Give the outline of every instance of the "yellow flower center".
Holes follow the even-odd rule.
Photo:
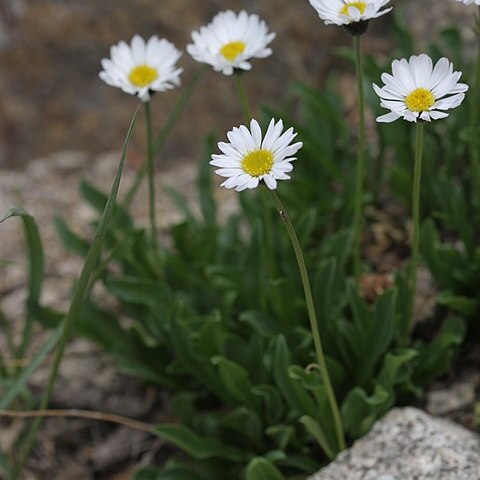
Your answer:
[[[261,149],[250,152],[246,155],[245,155],[241,163],[242,167],[245,172],[253,177],[258,177],[266,174],[270,172],[273,165],[273,155],[270,151]]]
[[[348,15],[348,9],[349,7],[353,7],[357,8],[360,12],[362,14],[363,14],[366,8],[366,2],[364,1],[347,1],[340,11],[340,14],[349,16]]]
[[[131,84],[135,86],[140,88],[145,87],[152,83],[158,78],[158,74],[157,70],[147,65],[139,65],[131,70],[128,78]]]
[[[427,110],[435,104],[435,98],[431,91],[424,88],[418,88],[410,93],[405,99],[405,103],[408,109],[413,112],[422,112]]]
[[[239,54],[243,53],[245,49],[246,45],[244,42],[239,41],[235,41],[225,44],[220,50],[220,52],[227,61],[233,62]]]

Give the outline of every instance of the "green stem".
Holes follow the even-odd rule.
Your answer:
[[[299,241],[293,225],[278,196],[275,191],[267,188],[269,194],[288,232],[295,253],[302,281],[312,334],[314,342],[318,364],[321,372],[323,381],[333,417],[338,445],[340,451],[345,450],[345,440],[342,422],[339,410],[327,368],[319,331],[308,275],[303,255]]]
[[[416,146],[415,155],[414,176],[412,202],[412,214],[413,224],[411,254],[411,261],[409,279],[410,294],[408,315],[404,335],[406,340],[413,323],[414,307],[417,279],[417,270],[420,252],[420,203],[421,181],[422,167],[424,127],[423,122],[418,120],[416,130]]]
[[[478,48],[473,81],[472,90],[470,97],[470,126],[469,130],[470,138],[470,154],[475,183],[474,188],[476,191],[480,186],[480,142],[478,137],[479,129],[479,107],[478,107],[480,99],[480,7],[479,10],[479,15],[476,21],[475,30],[477,38],[477,48]]]
[[[155,189],[154,166],[154,150],[152,128],[152,118],[150,101],[144,103],[145,109],[146,140],[147,149],[146,154],[147,175],[148,183],[149,213],[151,235],[152,243],[156,251],[158,245],[157,238],[157,234],[155,208]]]
[[[127,234],[121,239],[116,241],[114,245],[103,260],[99,259],[100,264],[96,270],[92,273],[86,294],[87,295],[90,293],[96,283],[101,277],[107,269],[117,253],[126,245],[128,238]]]
[[[90,277],[98,260],[109,224],[112,217],[120,183],[127,148],[135,123],[138,111],[137,109],[130,125],[124,144],[116,176],[107,202],[98,226],[95,237],[90,247],[72,297],[72,301],[62,324],[61,335],[56,349],[52,368],[40,403],[39,410],[44,410],[48,407],[66,345],[71,333],[81,307],[83,303],[88,286]],[[17,480],[21,478],[26,460],[34,443],[43,418],[39,417],[33,421],[23,444],[24,448],[12,480]]]
[[[244,117],[247,124],[248,125],[253,117],[252,116],[251,110],[246,92],[245,87],[243,80],[243,73],[240,71],[235,71],[234,75],[237,92],[242,108]]]
[[[189,102],[205,73],[207,66],[203,66],[199,68],[186,88],[178,98],[173,108],[170,112],[162,128],[155,139],[154,146],[154,155],[158,154],[162,148],[166,140]],[[145,161],[137,172],[133,182],[126,194],[121,206],[126,210],[128,210],[145,176],[147,168],[146,162]]]
[[[354,274],[357,286],[358,286],[360,279],[362,267],[361,262],[361,249],[362,227],[363,220],[362,216],[363,210],[365,157],[365,104],[363,80],[363,64],[361,48],[360,36],[354,36],[353,39],[355,52],[356,70],[358,97],[359,114],[358,133],[358,147],[355,178],[354,209],[354,229],[353,252],[353,260]]]
[[[203,66],[199,68],[186,88],[178,98],[173,108],[169,114],[163,126],[157,136],[154,143],[154,155],[157,155],[161,150],[164,144],[184,110],[204,75],[208,66]],[[133,200],[145,176],[147,169],[147,161],[145,161],[137,172],[133,182],[126,194],[121,205],[123,210],[128,211]],[[89,289],[90,290],[106,268],[113,257],[118,250],[127,238],[123,238],[116,241],[115,245],[113,246],[106,259],[97,270],[90,282]]]

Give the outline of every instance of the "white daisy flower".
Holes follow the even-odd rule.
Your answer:
[[[353,23],[367,21],[371,19],[379,17],[391,11],[392,7],[381,10],[391,0],[361,0],[357,1],[343,0],[309,0],[310,3],[316,10],[321,19],[327,24],[333,24],[343,26],[349,25]]]
[[[272,50],[266,46],[275,39],[276,33],[269,33],[266,23],[254,14],[250,15],[245,11],[241,11],[238,15],[230,10],[222,12],[218,13],[208,25],[201,27],[199,31],[192,32],[193,43],[187,46],[187,51],[196,61],[211,65],[215,70],[227,75],[232,75],[235,69],[251,70],[250,58],[266,58],[272,54]]]
[[[111,58],[101,60],[103,70],[99,75],[102,80],[112,86],[120,88],[125,92],[137,96],[144,102],[150,101],[151,93],[155,91],[164,91],[180,85],[180,75],[183,69],[176,67],[176,63],[182,54],[173,44],[166,40],[153,36],[146,42],[139,36],[135,34],[130,45],[123,41],[111,47],[110,52]]]
[[[412,122],[420,120],[429,121],[449,116],[445,111],[459,106],[465,98],[465,93],[468,89],[468,85],[458,82],[462,73],[453,71],[453,64],[446,58],[440,59],[434,67],[431,58],[425,54],[417,56],[412,56],[409,61],[405,59],[392,61],[392,75],[384,73],[381,78],[385,85],[381,88],[373,84],[374,90],[381,99],[381,106],[391,110],[391,112],[377,118],[377,122],[391,122],[399,118]]]
[[[234,188],[238,191],[256,188],[262,180],[270,190],[276,189],[278,180],[290,180],[289,172],[293,169],[291,162],[297,158],[292,157],[302,146],[302,142],[292,143],[297,134],[290,128],[283,133],[283,122],[272,119],[263,139],[261,129],[257,121],[253,119],[250,124],[250,131],[246,126],[234,127],[227,135],[229,143],[219,142],[218,147],[223,153],[219,155],[213,155],[210,164],[220,168],[215,172],[220,176],[228,178],[220,185],[226,188]]]

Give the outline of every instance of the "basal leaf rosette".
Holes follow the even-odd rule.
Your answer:
[[[217,145],[223,154],[212,155],[211,165],[219,167],[215,173],[227,179],[220,185],[229,189],[234,188],[237,192],[258,187],[260,183],[264,183],[269,189],[273,190],[277,188],[277,180],[290,180],[289,174],[293,169],[292,161],[296,160],[294,156],[302,146],[301,142],[292,143],[297,134],[290,128],[283,133],[283,122],[272,119],[264,136],[257,121],[253,119],[250,124],[250,129],[243,125],[234,128],[226,134],[230,143],[221,142]]]
[[[193,43],[187,46],[187,52],[198,62],[210,65],[217,71],[227,75],[232,75],[235,70],[248,70],[252,68],[250,61],[253,58],[265,58],[271,55],[272,51],[268,46],[277,35],[269,31],[266,23],[255,14],[248,14],[245,10],[237,14],[230,10],[222,12],[218,13],[208,25],[201,27],[199,31],[192,32]]]
[[[431,58],[425,54],[413,56],[408,59],[394,60],[392,64],[392,74],[383,73],[381,78],[385,85],[381,88],[373,83],[373,88],[381,100],[381,106],[392,111],[389,113],[378,117],[376,121],[389,123],[401,118],[410,122],[416,122],[420,120],[429,121],[447,117],[446,111],[458,107],[464,100],[468,85],[459,82],[462,72],[453,71],[453,65],[447,58],[441,58],[434,67]]]
[[[119,88],[126,93],[138,96],[142,102],[149,102],[152,92],[169,90],[180,85],[180,75],[184,69],[177,68],[176,64],[182,54],[172,43],[164,39],[160,39],[156,36],[152,36],[147,42],[139,35],[135,35],[131,41],[130,45],[122,41],[110,48],[110,58],[106,58],[101,61],[103,69],[98,76],[109,85]]]

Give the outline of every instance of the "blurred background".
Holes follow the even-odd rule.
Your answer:
[[[272,45],[274,55],[264,60],[253,61],[253,71],[244,76],[251,103],[258,112],[260,105],[280,106],[290,101],[289,86],[294,82],[303,82],[322,90],[329,72],[338,71],[337,86],[345,99],[346,117],[353,127],[356,122],[356,90],[352,65],[341,60],[335,49],[351,45],[351,39],[342,29],[324,25],[307,0],[0,0],[0,213],[13,205],[21,205],[34,215],[39,226],[46,257],[42,304],[63,311],[69,306],[71,285],[81,268],[81,260],[64,249],[52,221],[57,214],[66,219],[73,231],[83,236],[96,216],[79,196],[78,185],[82,175],[106,192],[110,187],[125,134],[139,100],[103,83],[98,77],[101,59],[109,56],[109,47],[121,40],[129,41],[135,32],[147,38],[154,34],[168,39],[183,51],[190,40],[190,32],[209,22],[217,12],[228,8],[258,13],[278,35]],[[80,420],[61,420],[46,422],[26,479],[70,480],[129,479],[139,452],[155,452],[162,448],[144,435],[139,439],[128,430]],[[212,130],[222,138],[227,130],[243,121],[232,78],[208,71],[158,159],[158,183],[179,190],[194,204],[196,181],[196,162],[201,155],[203,138]],[[85,340],[76,339],[69,344],[52,404],[59,407],[103,410],[139,419],[150,413],[156,397],[140,383],[121,375],[110,357]],[[471,28],[474,10],[454,0],[392,0],[392,4],[416,39],[416,53],[421,53],[425,45],[447,26],[459,26],[465,39],[473,42]],[[12,220],[0,225],[0,308],[12,322],[18,338],[24,317],[24,301],[27,296],[25,251],[20,223]],[[391,30],[393,16],[389,15],[374,22],[363,40],[365,50],[383,58],[395,51],[396,40]],[[129,152],[122,185],[131,185],[136,167],[142,162],[144,147],[143,115],[142,111]],[[153,109],[156,130],[160,128],[179,95],[179,89],[154,96]],[[157,209],[160,229],[177,220],[177,213],[170,199],[158,189]],[[10,450],[24,423],[16,421],[0,427],[0,452]],[[131,210],[137,224],[147,224],[146,192],[143,185]],[[186,53],[181,59],[183,88],[188,84],[199,67]],[[33,392],[43,391],[50,366],[46,364],[29,381]],[[48,334],[37,327],[32,352],[40,347]],[[229,206],[236,196],[222,188],[220,204]],[[0,335],[0,351],[4,345],[4,335]],[[122,470],[106,477],[109,470]]]
[[[109,46],[121,40],[129,41],[136,32],[147,38],[154,34],[172,40],[182,51],[190,40],[190,32],[208,22],[220,10],[228,8],[258,13],[278,35],[273,44],[274,55],[264,61],[254,61],[254,73],[246,76],[247,87],[253,104],[284,102],[287,98],[288,86],[293,81],[302,81],[320,87],[327,72],[337,61],[334,54],[335,46],[350,45],[350,39],[341,29],[324,26],[307,0],[112,0],[0,0],[0,167],[21,168],[28,161],[64,150],[78,150],[97,153],[120,148],[129,121],[137,103],[136,99],[104,84],[98,78],[101,58],[109,56]],[[212,72],[208,73],[184,116],[181,127],[174,132],[164,151],[164,161],[189,158],[197,154],[199,142],[211,129],[221,133],[242,120],[231,79]],[[447,21],[456,21],[472,12],[454,0],[399,0],[391,2],[403,10],[412,28],[423,37],[430,36]],[[391,15],[372,25],[371,34],[365,37],[365,48],[381,54],[390,48],[392,39],[386,34]],[[159,128],[178,94],[177,90],[156,96],[154,101],[155,123]],[[188,83],[198,66],[186,52],[180,62],[184,69],[183,84]],[[142,155],[142,129],[138,128],[137,139],[133,142],[131,160]],[[410,5],[416,6],[410,14]]]

